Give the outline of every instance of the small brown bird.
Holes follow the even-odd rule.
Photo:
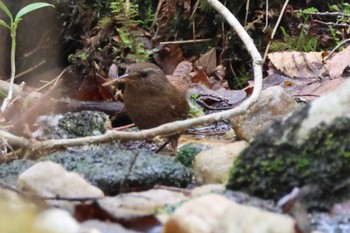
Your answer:
[[[114,85],[123,89],[123,98],[126,110],[127,113],[136,126],[141,129],[147,129],[159,126],[159,125],[178,120],[186,119],[189,108],[185,93],[179,91],[169,82],[164,73],[159,67],[154,64],[145,62],[146,63],[135,63],[127,67],[126,74],[118,78],[103,84],[103,86],[107,86]],[[157,152],[164,148],[170,141],[174,154],[176,151],[179,135],[181,134],[177,133],[169,136],[167,140],[157,151]]]

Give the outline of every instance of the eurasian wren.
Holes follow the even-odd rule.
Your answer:
[[[146,63],[135,63],[127,67],[126,74],[118,78],[103,84],[105,86],[116,85],[123,88],[123,98],[127,114],[136,126],[141,129],[147,129],[159,126],[159,125],[186,118],[188,113],[189,108],[185,93],[183,93],[176,89],[169,81],[162,70],[154,64],[144,62]],[[178,141],[180,134],[169,135],[167,141],[158,151],[162,149],[170,141],[172,149],[176,152]]]

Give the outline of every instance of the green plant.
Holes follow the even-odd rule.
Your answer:
[[[283,39],[282,40],[278,40],[273,42],[270,47],[272,51],[283,51],[281,50],[299,51],[308,52],[317,50],[318,42],[317,38],[307,31],[306,27],[304,26],[303,25],[298,36],[290,35],[288,33],[285,28],[281,26],[280,28],[283,35]]]
[[[297,17],[302,18],[303,18],[303,23],[306,23],[310,17],[310,15],[304,13],[313,13],[318,12],[318,9],[313,7],[311,7],[309,8],[303,9],[302,11],[297,13]]]
[[[318,39],[310,33],[309,28],[307,24],[310,19],[310,13],[314,13],[318,12],[318,8],[311,7],[301,10],[303,11],[298,12],[296,16],[301,19],[302,23],[301,22],[301,27],[299,31],[299,35],[292,35],[288,34],[287,30],[282,26],[280,28],[284,39],[275,41],[271,45],[271,50],[276,51],[288,50],[308,52],[317,50],[318,43]]]
[[[132,53],[128,56],[131,56],[134,60],[139,61],[144,61],[148,59],[148,56],[153,52],[146,49],[143,44],[142,37],[139,31],[134,29],[139,27],[137,26],[143,23],[139,20],[135,20],[138,15],[138,5],[127,2],[123,0],[114,0],[110,6],[112,14],[116,22],[117,27],[116,29],[121,40],[123,49],[129,49]]]
[[[6,108],[8,103],[11,101],[12,97],[12,92],[15,75],[16,69],[15,60],[16,38],[16,33],[19,22],[21,21],[23,16],[33,11],[44,7],[49,7],[47,6],[55,7],[52,5],[47,3],[39,2],[30,4],[24,7],[19,11],[15,17],[13,17],[13,16],[9,10],[1,0],[0,2],[0,9],[4,11],[9,18],[10,19],[10,23],[6,23],[5,21],[0,19],[0,25],[5,27],[9,29],[11,33],[11,72],[10,85],[8,95],[4,100],[2,105],[1,107],[1,111],[4,112]]]
[[[345,25],[349,25],[350,21],[350,17],[348,16],[350,13],[350,5],[349,3],[345,3],[342,1],[341,0],[339,4],[331,5],[328,6],[330,10],[330,11],[339,13],[337,16],[336,23]],[[330,32],[332,38],[335,43],[338,44],[345,36],[346,38],[344,31],[346,30],[340,30],[340,29],[333,26],[334,25],[329,25],[328,28]]]

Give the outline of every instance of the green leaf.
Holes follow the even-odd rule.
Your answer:
[[[128,47],[130,47],[132,44],[132,42],[129,36],[129,33],[124,30],[118,28],[117,30],[121,39],[125,46],[126,45]]]
[[[12,24],[13,21],[13,17],[11,13],[7,7],[6,7],[2,1],[0,1],[0,7],[9,17],[11,21]]]
[[[318,12],[318,9],[314,7],[309,7],[311,8],[307,8],[303,10],[303,12],[308,13],[313,13]]]
[[[340,12],[341,11],[339,7],[336,5],[332,5],[328,7],[330,8],[329,9],[332,11],[336,12]]]
[[[24,15],[33,11],[44,7],[50,7],[48,6],[55,7],[51,4],[50,4],[42,2],[36,2],[38,3],[33,3],[26,6],[21,9],[17,14],[15,18],[15,22],[19,21]]]
[[[10,29],[11,30],[10,26],[5,22],[2,20],[0,20],[0,25],[1,25]]]

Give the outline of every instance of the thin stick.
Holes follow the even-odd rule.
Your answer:
[[[277,22],[276,23],[276,24],[271,35],[271,37],[269,42],[266,48],[263,58],[263,63],[265,63],[269,49],[275,34],[279,25],[286,8],[288,4],[289,0],[286,0],[283,6]]]
[[[324,60],[328,60],[337,49],[344,44],[350,41],[350,37],[349,39],[347,39],[339,43],[328,55]]]
[[[262,31],[265,32],[268,26],[268,21],[269,23],[268,18],[268,16],[269,2],[270,1],[266,0],[266,4],[265,15],[266,16],[265,19],[265,26]]]
[[[250,0],[247,0],[246,7],[246,11],[244,25],[245,27],[247,24],[247,19],[249,14],[249,10]]]
[[[28,69],[20,73],[15,76],[15,79],[20,77],[33,71],[39,67],[43,65],[47,62],[46,60],[42,60],[42,61],[35,65],[36,66],[31,67]],[[6,80],[8,81],[11,79]]]
[[[298,13],[310,15],[325,16],[341,16],[350,17],[350,14],[347,14],[339,12],[305,12],[298,10],[295,12]]]
[[[175,44],[185,44],[192,43],[205,42],[209,42],[213,40],[211,39],[194,39],[192,40],[186,40],[176,41],[172,41],[160,42],[160,45]]]
[[[40,91],[53,83],[54,83],[53,85],[55,86],[61,77],[65,72],[68,68],[67,66],[58,76],[44,85],[36,90],[36,91]]]

